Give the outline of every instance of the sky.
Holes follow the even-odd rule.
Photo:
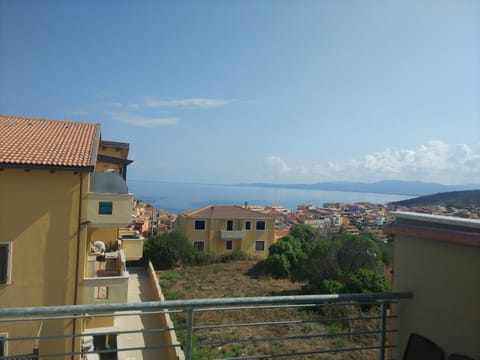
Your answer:
[[[429,181],[445,184],[480,184],[480,2],[475,0],[364,0],[255,0],[152,1],[96,0],[69,1],[0,0],[0,114],[100,123],[103,139],[130,143],[131,164],[128,173],[130,179],[224,184],[258,182],[285,183],[312,183],[328,181],[355,181],[372,182],[386,179]]]

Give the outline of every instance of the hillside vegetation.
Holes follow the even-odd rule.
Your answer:
[[[410,207],[421,206],[442,206],[460,208],[476,208],[480,206],[480,190],[469,190],[467,191],[458,191],[439,193],[433,195],[423,196],[411,199],[394,202],[390,204]]]
[[[305,360],[324,359],[372,360],[379,358],[376,350],[361,350],[353,352],[341,352],[341,350],[366,346],[375,346],[378,342],[378,338],[372,335],[342,336],[345,332],[370,330],[379,326],[376,320],[372,320],[370,316],[376,316],[375,308],[362,315],[369,319],[362,321],[351,321],[343,320],[320,323],[315,321],[323,316],[342,317],[358,317],[361,313],[357,306],[336,306],[328,314],[293,308],[264,308],[222,311],[201,311],[195,313],[194,326],[207,325],[274,322],[290,320],[294,322],[287,324],[249,326],[217,327],[213,326],[209,329],[196,329],[194,333],[194,343],[210,344],[194,347],[193,360],[205,360],[246,356],[263,356],[274,353],[307,352],[322,349],[338,349],[340,352],[334,354],[293,356],[288,358]],[[158,272],[161,287],[167,300],[257,296],[286,295],[300,294],[302,283],[293,283],[287,279],[273,279],[265,274],[265,268],[255,260],[244,260],[225,263],[215,263],[204,266],[188,266]],[[182,343],[185,339],[186,313],[173,313],[172,318],[177,329],[177,336]],[[288,340],[266,341],[252,341],[253,337],[266,339],[279,337],[292,338]],[[315,337],[318,333],[328,334],[322,337]]]

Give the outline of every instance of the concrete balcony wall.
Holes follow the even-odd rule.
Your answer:
[[[119,276],[105,277],[88,277],[83,279],[83,304],[93,304],[116,303],[124,303],[128,301],[128,280],[129,276],[128,271]]]
[[[121,239],[122,244],[122,248],[125,254],[125,257],[127,261],[134,261],[139,260],[142,258],[143,254],[143,247],[144,239],[142,238],[139,238],[135,239]]]
[[[121,227],[126,226],[132,222],[132,212],[133,194],[96,193],[89,193],[87,196],[87,220],[91,222],[89,226],[96,227]],[[100,202],[112,202],[112,214],[99,214]]]
[[[220,230],[220,240],[242,240],[243,238],[243,231],[239,230]]]
[[[412,291],[415,299],[401,303],[395,311],[400,315],[397,326],[400,330],[394,342],[399,345],[394,358],[401,358],[410,333],[415,332],[427,337],[442,347],[448,353],[459,353],[480,359],[480,344],[478,337],[480,330],[480,221],[439,216],[408,213],[395,213],[396,222],[386,227],[386,232],[394,235],[394,256],[393,291]]]

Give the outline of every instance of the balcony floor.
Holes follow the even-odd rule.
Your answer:
[[[95,263],[95,273],[96,277],[105,277],[120,276],[120,272],[118,270],[117,259],[112,259],[114,260],[106,260],[98,261],[98,259]]]
[[[128,293],[128,302],[155,301],[151,290],[147,272],[141,268],[129,268]],[[127,348],[151,346],[168,343],[168,339],[164,338],[165,332],[159,333],[143,333],[122,334],[117,337],[117,349]],[[156,316],[138,315],[133,316],[116,316],[114,327],[122,329],[122,331],[130,330],[153,329],[158,329],[160,325]],[[136,350],[122,351],[118,352],[118,360],[138,360],[143,359],[145,360],[168,359],[166,352],[162,349],[148,350],[145,349],[141,350]],[[129,312],[116,312],[119,314],[124,314]]]

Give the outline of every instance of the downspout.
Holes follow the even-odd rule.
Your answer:
[[[83,172],[81,171],[79,172],[80,186],[79,192],[78,215],[77,240],[76,249],[76,258],[75,279],[74,292],[73,305],[78,305],[78,292],[80,265],[80,244],[81,240],[82,220],[82,211],[83,189]],[[76,334],[77,330],[77,325],[76,327],[77,320],[73,319],[72,339],[71,350],[72,354],[70,359],[74,360]]]

